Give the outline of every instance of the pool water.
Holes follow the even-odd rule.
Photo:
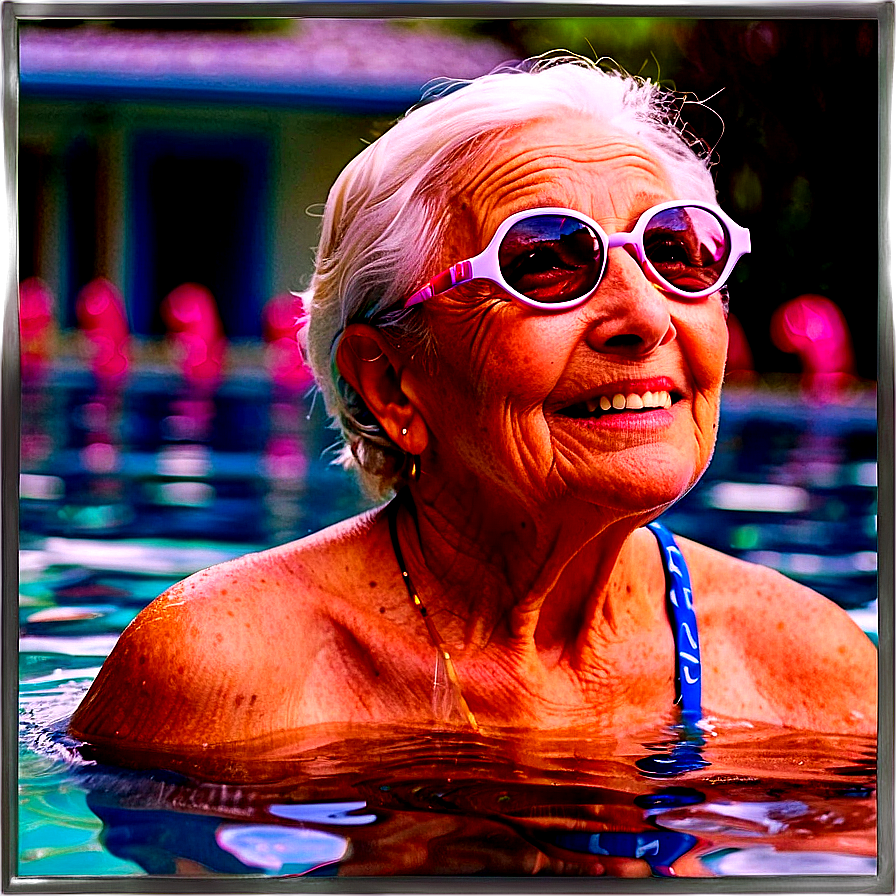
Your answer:
[[[505,733],[500,738],[449,731],[316,729],[305,752],[289,749],[250,764],[223,762],[197,779],[186,764],[176,771],[132,772],[113,767],[68,738],[64,725],[123,629],[150,599],[187,574],[238,554],[303,535],[368,506],[349,477],[330,466],[326,449],[333,435],[302,395],[276,392],[260,374],[232,378],[211,394],[196,395],[162,372],[132,377],[122,390],[98,390],[87,374],[61,369],[23,393],[20,624],[19,876],[208,875],[601,874],[625,876],[870,875],[876,870],[875,739],[830,736],[710,719],[700,731],[649,730],[621,739],[607,732]],[[841,603],[876,641],[876,431],[873,395],[819,411],[792,397],[739,394],[725,401],[716,456],[706,478],[664,520],[675,532],[785,571]]]
[[[690,738],[688,757],[701,756],[701,768],[670,775],[649,761],[682,747],[673,731],[648,732],[626,740],[590,733],[489,737],[417,730],[360,731],[348,729],[315,732],[316,745],[301,753],[218,769],[219,781],[200,781],[180,772],[125,772],[79,756],[71,743],[31,717],[22,762],[20,874],[102,874],[402,875],[407,874],[606,874],[624,876],[704,876],[794,874],[875,874],[875,748],[872,738],[828,736],[719,723]],[[234,774],[255,781],[251,786],[227,781]]]

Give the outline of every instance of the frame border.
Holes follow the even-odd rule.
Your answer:
[[[693,892],[894,893],[894,879],[894,565],[896,542],[896,440],[893,433],[896,416],[893,283],[896,276],[891,219],[896,212],[890,144],[896,131],[893,105],[895,0],[692,0],[686,2],[655,0],[575,0],[276,0],[48,0],[0,0],[0,118],[2,125],[0,200],[0,365],[0,579],[2,603],[0,610],[0,716],[2,761],[0,814],[2,891],[13,893],[262,893],[266,892],[381,893],[487,893]],[[21,403],[18,315],[17,169],[18,132],[18,21],[32,19],[137,18],[503,18],[604,17],[625,15],[733,19],[875,19],[879,25],[879,156],[878,420],[878,534],[879,680],[877,873],[872,876],[806,875],[652,880],[496,877],[273,878],[236,875],[195,878],[156,876],[17,877],[18,834],[17,765],[19,525],[18,494]]]

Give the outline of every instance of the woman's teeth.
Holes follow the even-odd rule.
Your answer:
[[[627,395],[620,393],[609,396],[605,395],[586,400],[585,405],[589,413],[594,413],[599,410],[604,411],[640,410],[644,409],[669,408],[672,404],[670,392],[661,390],[656,392],[649,391],[639,395],[634,393]]]

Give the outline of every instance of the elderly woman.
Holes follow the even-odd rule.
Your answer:
[[[307,351],[319,386],[345,440],[344,458],[378,493],[395,496],[382,507],[291,544],[199,572],[154,601],[128,628],[71,722],[74,735],[124,754],[146,748],[173,754],[205,750],[266,751],[300,743],[318,724],[401,724],[484,730],[589,728],[623,733],[701,717],[756,721],[828,732],[875,731],[876,655],[873,645],[835,604],[779,575],[672,536],[652,522],[694,485],[711,461],[727,350],[727,282],[750,236],[717,205],[707,161],[677,128],[669,96],[654,85],[574,60],[485,76],[411,112],[347,166],[330,193],[308,306]]]

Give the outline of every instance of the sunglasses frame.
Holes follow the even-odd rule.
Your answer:
[[[666,292],[684,299],[699,299],[721,291],[740,258],[751,251],[750,231],[740,226],[718,207],[700,200],[672,200],[649,208],[640,216],[633,229],[608,235],[598,223],[583,213],[562,207],[540,207],[515,213],[503,221],[486,247],[480,254],[455,264],[434,277],[408,299],[403,307],[408,308],[472,280],[483,279],[491,281],[524,305],[542,310],[562,311],[582,304],[590,298],[602,283],[607,268],[609,250],[613,248],[630,248],[648,280]],[[514,225],[520,221],[542,215],[556,215],[574,218],[594,230],[603,248],[601,268],[594,287],[585,294],[563,302],[542,303],[517,291],[506,282],[500,269],[499,250],[503,239]],[[717,281],[709,288],[695,292],[684,291],[665,280],[656,270],[645,254],[643,239],[647,226],[655,215],[670,208],[695,207],[711,213],[720,221],[729,238],[729,253],[727,261]]]

